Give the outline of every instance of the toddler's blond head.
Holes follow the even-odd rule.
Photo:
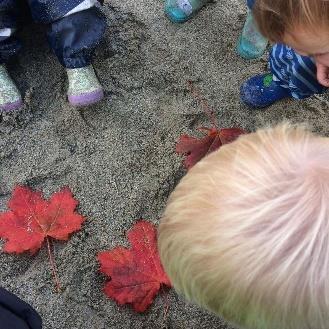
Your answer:
[[[171,196],[159,228],[159,250],[164,267],[176,289],[188,298],[244,328],[255,329],[329,329],[329,140],[315,135],[304,128],[283,124],[273,128],[259,130],[255,133],[244,136],[208,156],[191,169],[179,184]]]

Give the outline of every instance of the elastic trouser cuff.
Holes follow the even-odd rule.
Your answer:
[[[53,23],[52,24],[48,33],[48,39],[51,47],[62,65],[67,68],[78,68],[85,67],[91,64],[93,54],[95,49],[102,39],[106,28],[106,19],[102,12],[96,7],[89,8],[90,9],[75,13],[69,16],[61,18]]]
[[[305,99],[315,94],[321,94],[325,92],[327,88],[324,87],[319,84],[316,85],[316,89],[315,90],[311,89],[308,89],[304,87],[296,85],[292,83],[288,83],[282,80],[278,77],[276,76],[274,72],[272,72],[273,76],[273,80],[282,87],[286,89],[290,94],[292,98],[299,100]]]

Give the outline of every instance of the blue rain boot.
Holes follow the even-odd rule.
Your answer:
[[[254,59],[258,58],[262,56],[266,49],[268,42],[268,40],[261,35],[256,25],[251,11],[249,11],[246,20],[243,30],[238,42],[237,47],[237,51],[240,56],[246,59]]]
[[[264,74],[255,76],[246,81],[241,87],[240,92],[240,96],[242,101],[249,106],[255,108],[265,108],[282,99],[292,97],[289,90],[280,86],[277,82],[273,80],[273,74]]]
[[[177,23],[184,23],[195,15],[209,0],[166,0],[165,7],[165,12],[168,17],[172,22]]]

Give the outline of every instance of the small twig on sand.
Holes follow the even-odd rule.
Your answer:
[[[168,299],[168,291],[164,289],[161,287],[162,292],[164,296],[163,297],[163,302],[164,306],[163,313],[163,324],[165,325],[167,321],[168,318],[169,308],[170,307]],[[166,325],[165,327],[167,327]]]
[[[56,265],[51,248],[50,238],[48,236],[46,239],[47,243],[47,247],[49,260],[51,266],[53,277],[54,283],[56,288],[56,292],[59,293],[61,292],[61,287],[58,276],[58,271]]]
[[[199,103],[202,109],[206,114],[209,118],[213,126],[213,127],[218,129],[217,120],[212,109],[209,105],[207,101],[204,97],[202,97],[200,90],[196,88],[191,80],[189,80],[187,81],[189,89],[192,95]]]

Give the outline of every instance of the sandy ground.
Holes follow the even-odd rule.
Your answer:
[[[42,315],[45,329],[162,328],[229,328],[222,320],[188,303],[171,291],[168,297],[170,307],[168,316],[164,318],[164,297],[158,297],[149,311],[143,315],[135,314],[130,307],[118,307],[116,303],[106,298],[101,291],[104,279],[97,271],[98,267],[95,256],[97,252],[126,242],[125,233],[137,219],[142,217],[157,224],[168,196],[184,173],[180,159],[174,152],[175,142],[181,133],[195,133],[195,128],[209,125],[209,120],[188,91],[187,80],[193,80],[215,110],[221,127],[237,125],[249,130],[286,119],[296,122],[309,122],[317,132],[328,134],[327,115],[328,101],[324,98],[315,97],[303,102],[282,102],[265,111],[249,111],[239,100],[239,86],[247,77],[266,69],[266,56],[261,60],[247,62],[237,56],[234,47],[245,16],[244,0],[223,0],[211,4],[189,23],[182,25],[173,25],[163,15],[161,1],[147,0],[112,0],[103,7],[108,19],[109,28],[104,42],[97,53],[95,68],[106,90],[106,101],[87,109],[77,111],[66,103],[65,93],[67,86],[65,73],[49,50],[41,27],[26,27],[22,34],[26,47],[17,60],[10,65],[10,71],[24,94],[26,106],[23,111],[15,115],[0,116],[0,210],[4,210],[13,188],[18,183],[42,190],[47,196],[68,184],[80,202],[79,211],[88,218],[81,232],[74,234],[69,242],[64,244],[55,243],[55,251],[61,282],[65,289],[60,295],[53,292],[53,285],[45,248],[35,256],[0,256],[0,284],[32,304]]]

